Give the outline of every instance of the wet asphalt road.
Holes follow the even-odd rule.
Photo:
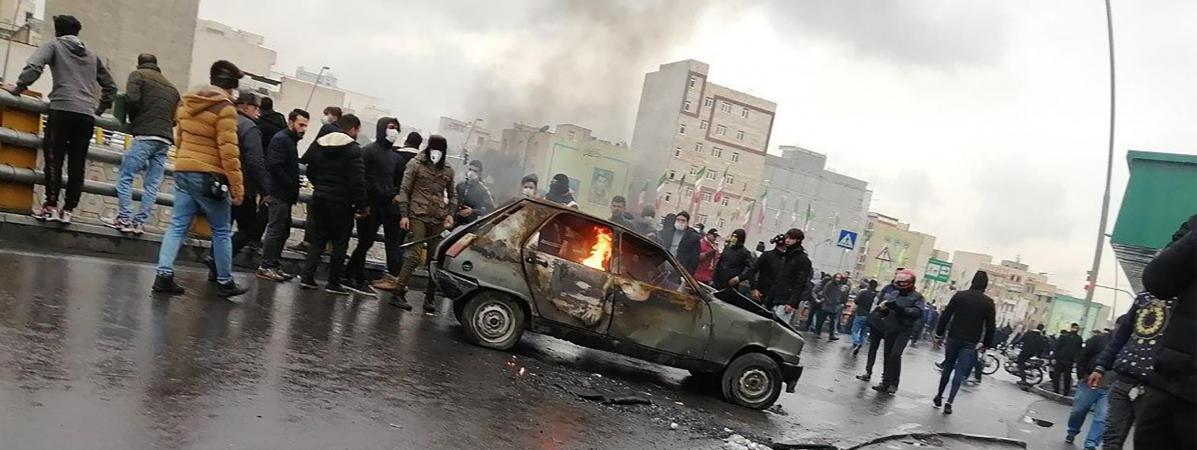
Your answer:
[[[1007,374],[963,390],[954,416],[945,416],[929,406],[938,374],[931,365],[937,356],[924,347],[909,350],[902,389],[896,397],[880,397],[853,377],[864,364],[848,353],[846,338],[836,343],[812,340],[803,358],[807,368],[796,394],[783,394],[777,411],[759,412],[728,405],[685,372],[582,348],[544,336],[527,335],[511,354],[467,345],[452,315],[403,312],[367,297],[339,298],[317,291],[301,291],[296,284],[274,285],[237,274],[252,289],[235,304],[216,299],[201,269],[179,269],[179,281],[190,289],[187,295],[170,299],[151,297],[153,266],[106,259],[0,250],[0,435],[5,449],[93,448],[98,449],[197,448],[201,449],[332,448],[542,449],[575,448],[721,448],[728,429],[753,438],[855,444],[885,434],[920,431],[948,431],[1009,437],[1029,441],[1032,448],[1074,448],[1061,443],[1067,408],[1017,389]],[[584,385],[610,395],[640,395],[653,405],[606,405],[579,399],[572,393]],[[1056,423],[1049,429],[1025,422],[1026,415]]]

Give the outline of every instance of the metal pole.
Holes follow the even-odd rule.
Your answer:
[[[1105,240],[1109,209],[1112,172],[1114,153],[1115,111],[1115,66],[1114,43],[1110,0],[1105,0],[1110,74],[1110,117],[1108,151],[1105,184],[1095,253],[1091,271],[1092,286],[1096,286]],[[1089,288],[1086,293],[1084,309],[1081,324],[1083,328],[1087,323],[1089,312],[1093,299],[1095,288]]]
[[[317,77],[314,83],[304,108],[306,110],[310,110],[310,103],[313,99],[314,93],[318,85],[322,78],[322,74],[330,67],[324,65],[319,72]]]

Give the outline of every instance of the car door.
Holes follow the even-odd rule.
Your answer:
[[[562,212],[547,221],[531,236],[523,250],[525,272],[537,311],[541,318],[560,324],[601,333],[607,332],[611,318],[611,305],[607,290],[614,243],[614,233],[611,227],[576,213]]]
[[[711,308],[699,294],[691,279],[683,275],[684,271],[673,259],[669,258],[665,250],[630,232],[622,232],[616,255],[616,269],[612,275],[611,295],[613,307],[613,319],[608,333],[612,339],[627,341],[668,354],[699,358],[703,356],[711,335]]]

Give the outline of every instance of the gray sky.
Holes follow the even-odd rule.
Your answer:
[[[1017,257],[1079,296],[1096,236],[1107,141],[1108,97],[1105,22],[1101,1],[1081,0],[1051,2],[1029,1],[711,1],[611,2],[589,1],[465,1],[303,0],[277,1],[201,0],[200,16],[267,36],[265,44],[279,52],[277,70],[291,73],[296,65],[332,67],[343,87],[383,97],[403,122],[435,130],[437,116],[486,117],[494,129],[508,125],[495,116],[532,124],[572,122],[593,128],[602,139],[629,141],[643,75],[662,63],[691,58],[711,63],[711,81],[776,101],[779,105],[771,145],[797,144],[828,155],[831,169],[869,181],[874,193],[872,209],[913,224],[913,228],[936,236],[939,249],[979,251],[1010,259]],[[1180,1],[1113,2],[1119,85],[1113,213],[1117,211],[1126,179],[1126,149],[1197,153],[1197,29],[1187,20],[1197,16],[1197,3]],[[1112,255],[1108,248],[1099,283],[1114,284]],[[1114,295],[1099,291],[1098,298],[1108,304]]]

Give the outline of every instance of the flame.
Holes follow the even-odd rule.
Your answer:
[[[602,227],[595,227],[596,235],[596,240],[594,244],[591,248],[590,256],[580,262],[586,266],[602,270],[606,270],[607,266],[612,254],[613,248],[613,235],[610,229]]]

